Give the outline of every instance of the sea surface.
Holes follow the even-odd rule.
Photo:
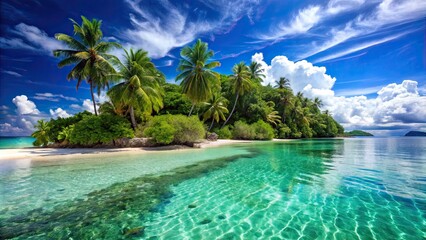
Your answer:
[[[35,139],[31,137],[0,137],[0,149],[4,149],[19,148],[33,147],[32,143],[33,143]]]
[[[426,239],[426,138],[401,138],[358,138],[256,143],[185,151],[162,152],[97,159],[74,158],[58,161],[34,161],[27,159],[16,161],[0,161],[0,238],[33,239],[229,239],[420,239]]]

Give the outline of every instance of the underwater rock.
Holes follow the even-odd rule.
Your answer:
[[[224,215],[220,215],[219,214],[218,219],[223,220],[226,218]]]
[[[198,207],[194,204],[190,204],[189,203],[188,208],[195,208]]]
[[[126,236],[136,236],[136,235],[140,236],[144,234],[145,226],[139,226],[139,227],[127,229],[123,229],[123,235]]]
[[[199,223],[203,225],[211,223],[213,221],[210,219],[205,219]]]

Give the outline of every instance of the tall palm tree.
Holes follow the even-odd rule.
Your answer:
[[[288,79],[284,77],[280,77],[281,78],[277,81],[276,82],[276,83],[275,87],[279,89],[290,88],[290,83],[289,79]]]
[[[248,68],[244,61],[234,65],[233,69],[233,74],[228,78],[230,79],[233,91],[236,97],[235,98],[234,104],[232,110],[230,114],[222,126],[223,127],[224,127],[231,117],[235,109],[239,96],[243,95],[252,88],[253,84],[252,80],[251,79],[249,67]]]
[[[216,61],[208,62],[213,57],[214,53],[213,51],[208,49],[207,43],[203,42],[199,39],[192,47],[186,46],[181,51],[181,58],[178,68],[181,73],[176,77],[176,81],[181,81],[182,92],[188,96],[192,103],[192,106],[188,116],[190,116],[196,104],[206,101],[211,97],[211,89],[213,84],[219,84],[219,74],[211,70],[214,68],[220,66],[220,62]]]
[[[264,69],[262,69],[260,64],[256,62],[251,62],[250,66],[249,67],[250,73],[250,77],[252,81],[257,83],[261,83],[266,76],[264,74]]]
[[[321,99],[317,97],[315,97],[313,101],[314,106],[318,109],[322,107],[323,105],[323,103]]]
[[[30,135],[36,139],[33,143],[34,146],[47,146],[47,145],[49,142],[50,141],[48,133],[50,129],[49,123],[43,120],[38,120],[36,125],[35,126],[36,131],[35,131]]]
[[[77,81],[77,91],[83,79],[85,79],[90,85],[90,89],[95,113],[97,115],[96,105],[93,92],[94,88],[97,88],[98,96],[102,89],[109,87],[108,77],[110,73],[115,71],[109,60],[117,57],[114,56],[107,53],[114,48],[121,47],[118,43],[101,41],[103,36],[101,29],[101,25],[102,21],[95,19],[89,20],[82,15],[82,25],[71,19],[74,29],[74,34],[77,38],[65,34],[59,33],[55,35],[56,39],[64,43],[69,49],[58,49],[53,51],[54,56],[63,58],[58,64],[59,68],[69,65],[74,65],[74,66],[67,76],[67,80],[76,79]]]
[[[121,63],[119,60],[115,61],[119,71],[115,76],[116,79],[123,79],[124,81],[112,87],[107,94],[113,102],[121,103],[129,107],[130,116],[133,129],[136,129],[136,122],[134,113],[134,109],[137,108],[150,114],[154,111],[158,112],[163,106],[163,91],[160,84],[164,79],[164,75],[157,70],[145,51],[141,50],[134,51],[131,49],[128,51],[125,50],[125,64]]]
[[[288,107],[292,107],[294,105],[293,103],[293,99],[291,91],[287,89],[284,89],[281,94],[280,102],[282,106],[283,112],[282,118],[282,122],[285,123],[286,119],[286,112],[288,108]]]
[[[208,131],[210,131],[215,121],[218,122],[221,120],[226,120],[225,114],[229,112],[226,106],[228,102],[229,101],[225,98],[219,93],[215,93],[209,101],[204,104],[206,104],[208,108],[206,112],[204,113],[203,118],[204,121],[210,118],[212,119],[212,121]]]

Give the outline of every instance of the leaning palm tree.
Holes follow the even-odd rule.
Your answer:
[[[280,77],[281,78],[277,81],[276,82],[276,83],[275,87],[279,89],[290,88],[290,83],[289,79],[288,79],[284,77]]]
[[[181,81],[182,92],[188,96],[192,103],[192,106],[188,116],[190,116],[196,104],[206,101],[211,97],[211,91],[212,85],[219,83],[219,74],[211,70],[214,68],[220,66],[220,62],[216,61],[208,62],[213,57],[214,53],[213,51],[208,49],[207,43],[203,42],[199,39],[192,47],[186,46],[181,51],[181,58],[178,68],[181,73],[176,77],[176,81]]]
[[[164,79],[164,75],[157,70],[145,51],[141,50],[133,51],[131,48],[129,52],[125,50],[125,62],[124,64],[117,60],[114,63],[118,66],[119,71],[113,78],[125,80],[124,81],[112,87],[107,94],[114,104],[115,103],[128,106],[131,120],[132,128],[135,129],[137,124],[136,123],[134,111],[135,108],[140,109],[144,112],[151,114],[153,111],[158,112],[163,106],[163,91],[160,84]]]
[[[239,97],[243,95],[252,88],[253,84],[250,77],[250,71],[246,64],[244,62],[240,62],[240,63],[234,65],[233,69],[233,75],[231,75],[229,79],[230,79],[233,91],[236,97],[235,98],[234,104],[232,110],[230,114],[222,126],[223,127],[224,127],[231,117],[235,109]]]
[[[226,106],[228,101],[227,99],[223,97],[220,93],[215,93],[209,101],[205,103],[208,108],[206,112],[204,113],[203,118],[204,121],[211,118],[212,120],[211,124],[208,130],[209,132],[211,129],[215,121],[218,122],[221,120],[226,120],[225,114],[229,112]]]
[[[36,131],[34,131],[31,135],[32,137],[36,139],[33,143],[34,146],[47,146],[47,145],[49,142],[50,141],[48,133],[50,129],[49,123],[43,120],[38,120],[36,125],[35,126]]]
[[[108,77],[110,73],[115,71],[109,60],[116,58],[116,57],[107,53],[114,48],[121,47],[118,43],[102,41],[102,32],[100,28],[102,21],[95,19],[89,20],[82,15],[82,25],[71,19],[74,29],[74,34],[77,38],[65,34],[59,33],[55,35],[56,39],[64,43],[69,49],[58,49],[53,51],[54,56],[63,58],[58,64],[59,68],[69,65],[74,65],[74,66],[67,76],[67,80],[76,79],[77,81],[76,89],[78,89],[82,81],[85,80],[90,84],[90,89],[95,113],[97,116],[97,110],[93,92],[96,87],[99,95],[101,90],[109,86],[109,81]]]
[[[318,109],[320,109],[323,105],[323,103],[321,99],[317,97],[315,97],[313,101],[314,106]]]
[[[252,81],[257,83],[261,83],[266,76],[264,74],[264,69],[262,69],[260,64],[256,62],[251,62],[250,67],[249,65],[250,73],[250,77]]]

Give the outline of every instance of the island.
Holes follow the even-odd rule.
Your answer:
[[[410,131],[403,136],[424,136],[422,137],[426,136],[426,132],[416,131]]]
[[[343,133],[346,135],[344,136],[351,136],[349,137],[356,136],[374,136],[374,135],[368,132],[367,132],[360,130],[353,130],[351,131]]]

